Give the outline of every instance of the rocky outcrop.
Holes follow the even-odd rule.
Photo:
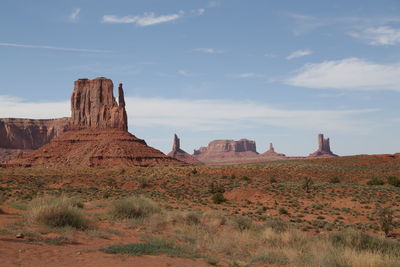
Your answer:
[[[21,156],[48,143],[52,139],[56,136],[64,132],[68,129],[69,122],[69,118],[52,119],[42,120],[29,119],[11,118],[6,118],[4,119],[0,119],[0,162],[5,162],[17,156]]]
[[[258,156],[256,149],[256,145],[255,141],[244,139],[238,141],[230,140],[216,140],[209,143],[207,147],[202,147],[197,150],[194,150],[194,156],[200,161],[209,164],[222,164],[239,163],[246,162]]]
[[[195,157],[186,152],[180,148],[180,140],[176,134],[175,133],[174,138],[172,150],[171,152],[166,155],[168,156],[187,163],[193,165],[201,165],[205,164],[203,163],[195,158]]]
[[[337,157],[337,155],[333,153],[332,152],[330,146],[330,139],[328,138],[325,139],[323,134],[319,134],[318,137],[318,150],[308,156],[313,158],[320,157]]]
[[[112,129],[128,130],[127,117],[125,107],[124,92],[123,94],[122,84],[119,85],[119,105],[116,101],[113,94],[113,81],[102,77],[91,80],[87,79],[80,79],[74,82],[74,90],[71,99],[71,129]]]
[[[270,143],[269,150],[268,150],[265,152],[261,154],[260,153],[260,157],[275,158],[283,158],[287,156],[284,154],[278,153],[276,152],[272,143]]]
[[[113,84],[111,80],[104,78],[98,78],[93,80],[81,79],[75,82],[75,87],[71,98],[72,116],[70,126],[70,130],[56,137],[49,143],[23,157],[9,161],[4,167],[64,168],[85,168],[89,167],[106,168],[120,168],[138,166],[171,165],[186,165],[184,163],[167,156],[160,151],[148,146],[145,141],[134,136],[127,131],[127,119],[122,85],[119,86],[119,104],[117,104],[113,95]]]
[[[47,143],[56,136],[68,130],[69,118],[39,120],[31,119],[7,118],[5,119],[0,119],[0,148],[9,149],[25,149],[32,150],[40,147]]]

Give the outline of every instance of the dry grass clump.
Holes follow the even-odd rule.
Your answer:
[[[158,239],[176,242],[208,256],[230,264],[234,266],[257,266],[261,264],[300,266],[325,266],[329,267],[362,266],[370,267],[397,266],[400,261],[400,246],[398,242],[372,236],[352,230],[330,234],[313,236],[296,229],[284,222],[277,220],[271,220],[262,224],[256,223],[247,217],[226,215],[221,213],[211,212],[175,212],[156,213],[141,220],[142,227]]]
[[[160,213],[161,209],[159,205],[151,200],[146,198],[140,197],[133,197],[129,198],[117,200],[112,203],[112,207],[111,214],[114,218],[119,219],[131,219],[146,218],[153,214]]]
[[[37,224],[49,227],[70,227],[81,230],[88,228],[89,222],[77,206],[83,206],[75,200],[64,197],[60,198],[41,198],[33,200],[28,206],[26,217],[29,223]]]

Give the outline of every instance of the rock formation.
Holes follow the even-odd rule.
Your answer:
[[[330,139],[328,138],[325,139],[323,134],[319,134],[318,137],[318,150],[308,156],[313,158],[318,157],[336,157],[338,156],[331,152],[330,145]]]
[[[174,136],[174,140],[172,150],[171,152],[166,155],[173,158],[174,158],[192,165],[203,165],[203,163],[198,160],[193,156],[186,152],[180,148],[180,140],[176,134]]]
[[[21,155],[38,148],[48,143],[51,139],[67,130],[69,123],[69,118],[51,119],[40,120],[30,119],[8,118],[0,119],[0,162],[5,162],[18,155]]]
[[[207,147],[202,147],[197,150],[194,150],[194,156],[200,161],[209,164],[223,164],[238,163],[247,162],[248,160],[256,158],[258,154],[256,150],[256,145],[255,141],[244,139],[238,141],[230,140],[216,140],[209,143]]]
[[[260,157],[277,158],[282,158],[287,156],[285,154],[277,153],[274,148],[272,143],[270,143],[269,150],[268,150],[265,152],[261,154],[260,153]]]
[[[74,90],[71,99],[71,129],[86,129],[90,128],[97,129],[108,129],[113,128],[127,131],[128,128],[125,106],[124,93],[123,94],[122,84],[119,85],[119,105],[116,101],[113,94],[113,83],[110,79],[102,78],[102,77],[91,80],[87,79],[80,79],[74,82]]]
[[[109,168],[139,166],[170,165],[184,165],[184,163],[165,155],[160,151],[148,146],[145,141],[137,138],[127,131],[127,117],[125,109],[125,103],[122,85],[119,86],[119,105],[113,95],[113,84],[111,80],[104,78],[97,78],[93,80],[81,79],[74,82],[75,87],[71,99],[71,115],[70,130],[56,137],[49,143],[23,157],[9,161],[4,167],[73,168],[101,167]]]

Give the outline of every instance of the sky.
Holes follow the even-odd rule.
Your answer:
[[[73,81],[82,78],[106,77],[124,85],[129,123],[129,131],[152,146],[166,153],[171,150],[174,132],[181,138],[181,148],[190,153],[216,139],[248,139],[257,141],[257,152],[265,152],[271,141],[278,152],[296,156],[305,156],[317,149],[317,133],[323,133],[330,138],[332,151],[338,155],[400,153],[400,48],[400,1],[396,0],[210,0],[82,0],[56,1],[2,0],[0,4],[0,117],[51,118],[70,116],[69,100],[73,89]]]

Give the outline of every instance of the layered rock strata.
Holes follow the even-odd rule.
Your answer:
[[[195,157],[186,152],[180,148],[180,140],[176,134],[175,133],[173,144],[172,151],[167,154],[167,156],[171,157],[176,159],[187,163],[193,165],[204,165],[204,163],[203,163],[195,158]]]
[[[17,156],[23,155],[46,144],[56,136],[64,132],[68,129],[69,122],[69,118],[51,119],[36,120],[34,119],[6,118],[4,119],[0,119],[0,162],[5,162]]]
[[[105,168],[164,165],[183,165],[184,163],[167,156],[160,151],[148,146],[144,140],[137,138],[127,131],[127,117],[125,107],[125,100],[121,83],[119,87],[119,103],[117,103],[113,95],[113,84],[111,80],[104,78],[97,78],[93,80],[81,79],[74,82],[75,87],[71,99],[71,113],[70,130],[56,137],[49,143],[21,158],[9,161],[4,167],[61,168],[85,168],[90,167]]]
[[[209,143],[207,147],[202,147],[197,150],[194,150],[193,156],[198,160],[205,163],[210,164],[224,164],[239,163],[248,162],[249,160],[253,160],[259,156],[256,150],[256,145],[255,141],[244,139],[238,141],[230,140],[216,140]]]

